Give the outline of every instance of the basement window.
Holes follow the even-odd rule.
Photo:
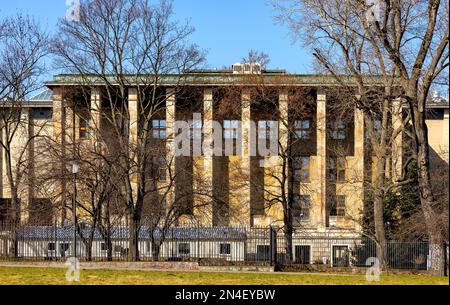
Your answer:
[[[231,244],[229,243],[221,243],[220,246],[220,254],[223,255],[227,255],[231,254]]]
[[[178,251],[179,255],[189,255],[190,253],[190,244],[188,243],[180,243],[178,246]]]

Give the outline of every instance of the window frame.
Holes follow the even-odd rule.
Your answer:
[[[189,256],[190,254],[190,243],[186,243],[182,242],[184,243],[178,243],[178,255],[185,256]],[[184,249],[182,249],[182,246],[188,246]]]
[[[297,221],[301,222],[302,221],[309,221],[310,219],[310,210],[312,205],[311,202],[311,196],[309,195],[298,194],[294,194],[294,198],[293,209],[294,213],[293,218]],[[299,216],[296,216],[295,213],[300,213]],[[306,213],[304,212],[307,211]]]
[[[219,246],[219,254],[222,255],[231,255],[231,243],[227,242],[228,243],[220,243]],[[226,251],[222,251],[224,250],[224,245]]]
[[[165,156],[160,155],[162,156],[157,156],[153,157],[152,168],[153,172],[152,176],[158,181],[163,182],[167,181],[167,161],[165,157]]]
[[[154,139],[159,140],[166,139],[167,137],[167,120],[165,119],[154,119],[151,121],[152,137]]]
[[[329,181],[337,183],[346,183],[347,162],[346,157],[330,157],[329,160]]]
[[[52,120],[53,116],[53,109],[51,108],[42,107],[32,108],[32,114],[31,116],[33,120],[42,121],[48,120]],[[45,114],[41,116],[41,115],[43,111],[50,115],[49,116],[45,115]],[[37,115],[38,114],[40,115]]]
[[[311,180],[311,157],[309,156],[295,156],[293,162],[293,177],[295,182],[305,183],[309,183]],[[307,163],[307,166],[305,166],[305,163]],[[307,162],[304,161],[306,160]]]
[[[80,117],[79,120],[79,139],[82,140],[90,140],[92,137],[92,119],[90,118]]]
[[[294,122],[294,137],[295,139],[304,140],[310,140],[311,138],[312,123],[312,119],[308,118],[304,119],[296,120]],[[305,123],[307,123],[307,127],[305,127]]]
[[[259,120],[257,124],[259,124],[257,126],[258,140],[270,140],[272,136],[273,130],[275,129],[275,125],[279,122],[268,120]]]
[[[335,195],[331,201],[330,206],[330,210],[329,215],[332,217],[346,217],[346,196],[344,195]]]
[[[107,243],[105,242],[101,242],[100,245],[100,251],[103,252],[104,252],[108,251]]]
[[[56,251],[56,243],[54,242],[48,242],[47,245],[47,251]]]
[[[226,119],[228,120],[223,120],[223,135],[224,139],[233,140],[238,140],[240,132],[241,132],[239,124],[239,120],[231,120]]]
[[[331,121],[329,125],[330,131],[330,138],[333,140],[342,141],[347,139],[347,125],[345,121],[341,119],[337,120],[335,120]]]

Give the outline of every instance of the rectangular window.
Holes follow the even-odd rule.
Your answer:
[[[310,139],[311,120],[307,119],[303,120],[296,120],[294,123],[294,134],[295,138],[305,140]]]
[[[0,223],[3,222],[7,222],[12,220],[12,210],[11,199],[7,198],[0,198]]]
[[[107,251],[108,249],[107,244],[104,242],[102,242],[101,245],[101,251]]]
[[[167,161],[165,157],[164,156],[160,156],[158,157],[153,157],[153,162],[152,166],[153,174],[154,179],[155,179],[159,181],[166,181],[167,179]]]
[[[60,243],[59,248],[60,246],[60,253],[61,257],[65,257],[66,255],[66,253],[69,249],[69,243]]]
[[[348,246],[333,246],[333,267],[348,267],[349,265],[349,251]]]
[[[270,246],[268,245],[257,245],[257,247],[256,260],[259,261],[263,260],[263,261],[271,259],[270,258]]]
[[[296,245],[295,248],[295,262],[299,264],[310,264],[310,256],[311,248],[308,244],[308,246],[302,245]]]
[[[372,136],[376,138],[376,139],[380,139],[381,135],[381,130],[382,125],[381,120],[377,119],[374,119],[373,122],[373,136],[370,131],[366,133],[366,140],[369,141]]]
[[[238,125],[240,125],[238,120],[225,120],[223,121],[224,133],[224,138],[227,139],[238,139],[239,134],[240,130],[239,131],[240,126]]]
[[[55,248],[55,243],[51,242],[53,243],[48,243],[47,247],[48,251],[55,251],[56,247]]]
[[[35,120],[51,120],[52,118],[52,109],[50,108],[36,108],[32,109],[32,118]]]
[[[299,182],[309,182],[310,180],[310,157],[294,157],[294,163],[293,161],[294,171],[294,181]]]
[[[203,125],[201,120],[190,120],[188,121],[189,129],[189,138],[192,139],[202,139],[202,127]]]
[[[166,120],[152,120],[152,137],[155,139],[165,139],[166,137]]]
[[[330,122],[331,138],[331,139],[338,140],[345,140],[346,138],[346,125],[344,121],[340,120],[336,121],[334,121]]]
[[[91,138],[91,120],[89,119],[80,117],[79,124],[79,136],[81,140],[86,140]]]
[[[267,139],[271,139],[272,134],[273,134],[277,123],[276,121],[272,121],[262,120],[263,121],[258,121],[258,139],[263,139],[261,140]]]
[[[342,217],[346,215],[345,198],[345,196],[341,195],[335,195],[337,196],[332,196],[330,199],[330,216],[337,216]]]
[[[329,181],[333,182],[344,183],[345,183],[346,179],[346,161],[345,157],[337,157],[333,158],[329,158]]]
[[[180,243],[178,246],[178,251],[179,255],[189,255],[190,253],[190,244],[188,243]]]
[[[293,210],[293,216],[295,221],[307,220],[310,218],[311,196],[309,195],[294,195]]]
[[[229,243],[221,243],[220,246],[220,254],[223,255],[227,255],[231,254],[231,244]]]

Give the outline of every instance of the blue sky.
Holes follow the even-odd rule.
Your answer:
[[[292,44],[287,27],[274,22],[273,18],[275,13],[270,5],[269,0],[174,0],[175,17],[180,20],[189,19],[191,24],[195,27],[196,31],[192,37],[192,41],[208,51],[207,60],[208,68],[219,68],[230,65],[240,60],[251,48],[268,53],[271,59],[270,68],[276,68],[285,69],[292,73],[304,73],[311,72],[310,68],[311,58],[307,50],[302,50],[302,46]],[[50,30],[55,29],[58,18],[64,17],[66,12],[66,0],[10,0],[1,2],[0,11],[0,17],[15,14],[18,10],[34,16],[46,27]]]

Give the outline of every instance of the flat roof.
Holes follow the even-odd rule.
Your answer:
[[[335,86],[339,84],[335,76],[330,75],[308,74],[291,74],[283,72],[268,72],[260,74],[234,74],[229,72],[205,70],[206,71],[195,71],[183,74],[168,74],[158,75],[158,82],[160,86],[175,86],[181,83],[190,86],[251,86],[263,84],[269,86]],[[106,83],[117,84],[116,80],[112,75],[105,78],[101,78],[96,75],[64,74],[55,75],[52,81],[44,82],[49,89],[60,86],[78,86],[82,85],[89,86],[101,86]],[[125,76],[125,80],[130,86],[138,84],[151,84],[156,75],[133,75],[129,74]],[[368,75],[363,78],[369,84],[377,85],[382,85],[379,76]],[[355,83],[354,77],[346,75],[341,75],[342,81],[349,83]]]

